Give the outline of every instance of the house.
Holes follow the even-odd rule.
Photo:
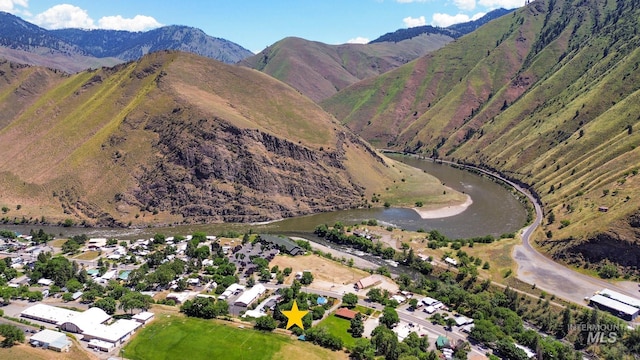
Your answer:
[[[362,290],[379,284],[383,281],[382,280],[379,275],[371,275],[369,276],[359,280],[355,285],[358,290]]]
[[[54,282],[55,281],[48,279],[43,278],[39,279],[37,283],[40,285],[45,286],[49,286],[53,284]]]
[[[286,253],[293,256],[304,254],[305,250],[303,249],[290,239],[272,235],[264,234],[259,234],[258,237],[260,242],[264,244],[278,248],[282,252]]]
[[[461,326],[474,323],[473,322],[473,319],[468,318],[464,316],[459,316],[455,317],[456,326]]]
[[[29,342],[32,346],[45,348],[46,349],[50,349],[59,352],[68,352],[71,345],[71,342],[64,333],[51,330],[45,329],[33,335],[29,340]]]
[[[342,307],[335,311],[334,315],[348,320],[354,319],[358,313],[358,312],[349,309],[345,307]]]
[[[263,284],[257,284],[243,293],[235,302],[234,305],[242,306],[247,307],[267,291]]]

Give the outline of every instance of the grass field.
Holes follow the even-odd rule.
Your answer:
[[[336,316],[331,314],[319,323],[318,326],[322,327],[326,327],[329,333],[342,339],[345,347],[352,348],[355,344],[355,340],[347,330],[350,328],[350,321]]]
[[[341,352],[333,352],[309,343],[301,342],[289,336],[262,332],[246,328],[240,328],[235,324],[179,316],[161,315],[157,320],[140,331],[124,349],[124,356],[129,359],[182,359],[187,358],[191,360],[206,359],[274,359],[299,358],[303,357],[307,360],[346,359],[346,354]]]
[[[74,259],[83,260],[92,260],[96,258],[100,255],[100,252],[96,251],[86,251],[74,257]]]

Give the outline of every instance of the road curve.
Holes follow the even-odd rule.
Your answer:
[[[608,288],[633,297],[638,297],[638,293],[618,284],[599,279],[580,273],[554,261],[541,253],[531,245],[531,237],[542,221],[543,215],[542,207],[530,193],[516,183],[497,174],[475,166],[458,164],[450,161],[441,162],[459,166],[481,172],[506,183],[528,198],[534,206],[535,212],[535,217],[532,223],[521,230],[522,243],[514,247],[512,257],[518,263],[517,277],[523,281],[532,284],[541,289],[553,294],[557,297],[582,305],[586,305],[585,297],[593,295],[597,291]]]

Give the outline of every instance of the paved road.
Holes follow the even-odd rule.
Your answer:
[[[530,243],[532,235],[541,223],[543,218],[543,212],[541,206],[531,194],[517,184],[494,173],[472,166],[465,166],[493,177],[505,182],[527,197],[534,206],[536,215],[533,223],[521,230],[522,244],[515,246],[512,255],[518,266],[517,277],[526,282],[566,300],[582,305],[586,305],[584,298],[592,295],[597,291],[608,288],[633,297],[638,297],[638,293],[635,288],[630,291],[629,287],[595,278],[575,271],[556,262],[537,251]],[[442,161],[452,164],[452,162]]]

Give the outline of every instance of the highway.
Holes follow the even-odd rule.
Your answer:
[[[638,292],[630,290],[622,285],[596,278],[580,273],[554,261],[541,253],[531,244],[532,235],[541,224],[544,217],[542,208],[535,198],[526,190],[517,184],[494,173],[474,166],[457,164],[449,161],[443,161],[444,163],[453,164],[475,170],[500,180],[506,183],[528,198],[534,206],[535,212],[535,217],[532,223],[521,230],[522,243],[514,247],[512,256],[518,265],[517,274],[518,278],[560,298],[582,305],[586,305],[584,298],[592,295],[597,291],[608,288],[633,297],[638,297]]]

